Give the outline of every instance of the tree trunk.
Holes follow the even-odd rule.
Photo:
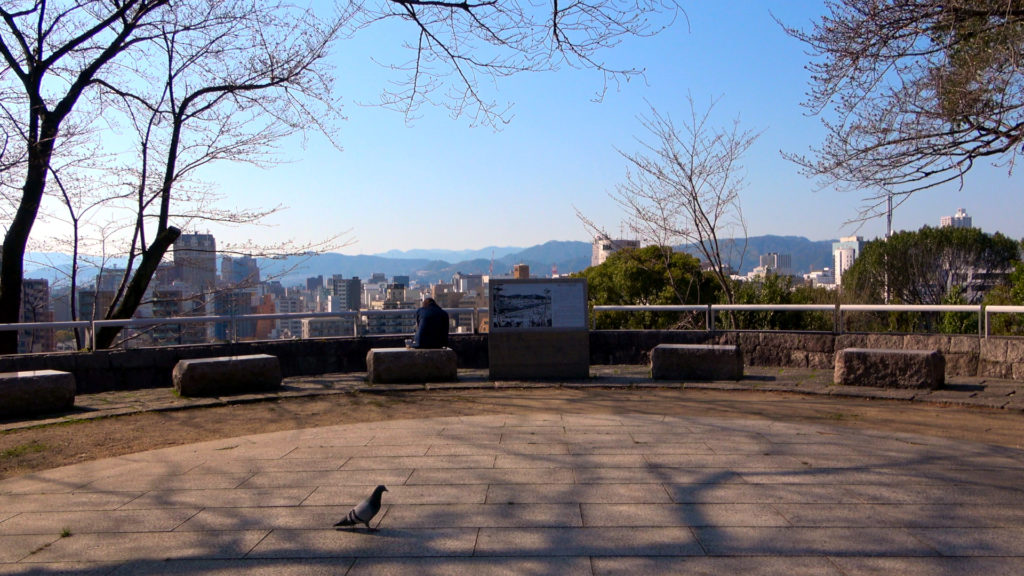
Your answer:
[[[52,154],[55,131],[44,125],[42,140],[35,146],[30,148],[30,157],[22,197],[15,215],[5,236],[2,251],[2,263],[0,263],[0,323],[19,323],[26,246],[39,209],[45,188],[47,167]],[[1,331],[0,336],[0,354],[15,354],[18,350],[18,331]]]
[[[169,227],[160,233],[147,250],[143,252],[142,259],[125,292],[120,304],[109,319],[131,319],[141,302],[162,258],[181,234],[181,230],[175,227]],[[109,348],[121,331],[121,327],[104,327],[98,332],[95,340],[97,349]]]

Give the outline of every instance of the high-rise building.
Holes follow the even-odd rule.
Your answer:
[[[275,299],[271,294],[263,294],[255,306],[255,313],[261,315],[271,315],[276,312]],[[265,340],[270,339],[270,336],[275,326],[275,321],[267,319],[256,320],[254,338],[257,340]]]
[[[244,286],[253,286],[260,283],[260,271],[256,260],[248,255],[239,257],[223,256],[221,263],[221,278],[223,282],[231,286],[237,287]]]
[[[101,270],[96,279],[96,283],[100,291],[116,292],[119,288],[125,274],[125,269],[117,268],[106,268]]]
[[[367,334],[411,334],[416,330],[415,317],[416,311],[412,304],[389,299],[387,300],[374,302],[372,310],[399,311],[386,314],[367,314],[363,316]]]
[[[206,314],[206,295],[193,293],[192,288],[180,282],[159,286],[153,292],[153,316],[157,318],[166,318],[190,316],[202,316]],[[151,340],[158,345],[181,344],[198,344],[207,342],[206,325],[202,323],[158,324],[151,329]]]
[[[262,283],[262,285],[265,292],[271,294],[276,298],[288,296],[288,290],[277,280],[273,280]]]
[[[963,208],[958,208],[957,212],[952,216],[944,216],[940,218],[940,227],[967,228],[972,228],[972,219]]]
[[[762,268],[773,271],[776,275],[784,276],[792,274],[792,258],[790,254],[782,254],[772,252],[759,256],[759,263]]]
[[[200,292],[212,289],[216,286],[217,270],[216,263],[217,259],[215,238],[210,234],[183,234],[174,242],[173,259],[177,279],[191,286],[193,290]]]
[[[98,290],[93,286],[83,288],[79,289],[77,297],[78,309],[78,320],[98,320],[103,319],[110,305],[113,301],[115,294],[113,291],[105,290]]]
[[[452,283],[454,291],[466,294],[478,292],[482,290],[483,284],[483,275],[477,274],[464,274],[458,271],[452,278]]]
[[[279,338],[291,337],[296,338],[301,336],[302,332],[302,319],[296,318],[276,319],[276,336]],[[301,298],[294,296],[287,296],[283,297],[278,297],[275,301],[276,308],[275,312],[280,314],[289,313],[299,313],[304,312],[304,303]]]
[[[401,284],[387,284],[386,289],[386,295],[384,299],[371,302],[369,308],[373,310],[396,311],[403,311],[384,314],[368,314],[362,317],[366,327],[366,334],[408,334],[414,332],[415,326],[416,303],[407,301],[407,288]]]
[[[328,291],[331,296],[331,311],[352,310],[360,310],[361,298],[363,288],[361,280],[357,277],[346,279],[341,275],[335,275],[328,279]],[[335,309],[335,303],[337,303],[337,309]]]
[[[859,236],[852,236],[848,237],[841,237],[838,242],[833,242],[833,253],[835,286],[841,287],[843,274],[853,263],[863,249],[863,238]]]
[[[636,249],[640,247],[640,242],[637,240],[613,239],[604,234],[598,234],[594,239],[592,245],[592,251],[591,266],[597,266],[605,262],[609,255],[625,248],[631,248]]]
[[[236,317],[253,315],[254,311],[252,300],[253,294],[247,290],[233,289],[221,289],[212,294],[213,309],[214,315]],[[252,340],[255,334],[255,322],[251,320],[240,320],[213,323],[213,337],[217,340],[226,341]]]
[[[513,268],[513,278],[518,279],[528,279],[530,276],[530,270],[528,265],[524,264],[516,264]]]

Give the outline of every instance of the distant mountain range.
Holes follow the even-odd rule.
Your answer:
[[[552,241],[527,248],[513,247],[489,247],[476,250],[428,250],[392,251],[375,255],[348,255],[333,253],[294,256],[282,259],[258,259],[263,278],[275,278],[287,286],[304,284],[306,278],[321,275],[325,278],[338,273],[346,277],[357,276],[365,280],[375,273],[382,273],[389,277],[405,275],[420,283],[433,283],[450,280],[455,273],[474,274],[487,274],[492,270],[495,275],[508,275],[516,264],[527,264],[535,276],[548,276],[555,267],[559,273],[579,272],[590,265],[591,243],[577,241]],[[800,236],[769,236],[748,237],[743,262],[730,262],[743,275],[758,265],[760,255],[772,252],[791,255],[794,274],[832,266],[832,240],[812,241]],[[26,263],[25,278],[46,278],[53,282],[63,277],[70,268],[70,257],[62,253],[29,254]],[[83,282],[96,273],[83,270]]]
[[[560,274],[581,271],[590,265],[591,245],[585,242],[571,241],[552,241],[528,248],[489,248],[472,251],[455,251],[421,250],[406,252],[392,252],[380,255],[360,255],[352,256],[334,253],[293,257],[282,260],[259,260],[259,266],[265,277],[279,277],[285,286],[303,282],[307,277],[322,275],[326,278],[337,273],[347,277],[357,276],[365,280],[375,273],[383,273],[387,276],[406,275],[420,283],[433,283],[450,280],[455,273],[478,274],[508,274],[516,264],[527,264],[535,275],[549,275],[554,266]],[[468,256],[463,259],[453,258],[449,260],[443,257]]]
[[[266,277],[279,277],[284,285],[301,284],[310,276],[341,274],[346,277],[357,276],[365,280],[375,273],[383,273],[387,276],[406,275],[420,283],[433,283],[450,280],[455,273],[474,274],[509,274],[516,264],[527,264],[534,275],[547,276],[555,267],[560,274],[582,271],[590,265],[592,248],[590,243],[577,241],[551,241],[543,244],[527,248],[506,247],[464,251],[418,250],[403,252],[393,251],[376,255],[347,255],[332,253],[275,260],[260,260],[260,267]],[[730,263],[744,275],[759,264],[759,255],[771,252],[791,255],[794,274],[832,266],[832,240],[814,241],[802,237],[769,235],[748,238],[744,260]]]

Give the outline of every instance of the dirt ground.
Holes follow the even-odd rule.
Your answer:
[[[534,389],[472,390],[345,394],[297,398],[164,412],[152,412],[15,430],[0,434],[0,479],[90,460],[215,439],[284,430],[395,419],[466,415],[537,413],[652,414],[687,417],[755,418],[911,433],[1020,448],[1024,448],[1024,413],[990,409],[955,407],[901,401],[863,400],[771,392],[659,389],[595,389],[544,388]]]

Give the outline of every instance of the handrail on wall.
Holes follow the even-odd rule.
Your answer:
[[[319,318],[349,318],[356,319],[362,316],[377,316],[400,315],[414,313],[416,309],[372,310],[366,309],[357,311],[322,312],[318,313],[309,312],[237,315],[220,315],[165,317],[157,317],[49,322],[36,322],[9,324],[0,324],[0,331],[44,329],[83,329],[87,331],[91,349],[96,350],[96,336],[99,329],[112,326],[129,327],[140,327],[170,324],[187,324],[217,322],[227,322],[231,324],[232,342],[236,333],[237,322],[247,321],[252,322],[262,320]],[[472,313],[474,330],[479,324],[478,320],[480,308],[447,308],[446,311],[453,314],[464,313]],[[358,323],[353,322],[353,336],[358,336]]]
[[[703,305],[601,305],[592,307],[591,324],[596,329],[596,312],[702,312],[705,316],[705,331],[715,332],[715,315],[720,312],[769,311],[792,312],[833,312],[833,333],[842,333],[844,315],[857,312],[961,312],[978,314],[979,337],[988,337],[991,333],[991,315],[996,314],[1024,314],[1024,306],[985,305],[929,305],[799,304],[707,304]],[[232,338],[236,332],[233,326],[240,321],[317,318],[351,318],[408,314],[415,309],[398,309],[394,310],[367,310],[318,313],[309,312],[239,315],[223,315],[152,318],[135,318],[123,320],[105,320],[50,322],[34,322],[11,324],[0,324],[0,331],[44,329],[84,329],[89,332],[91,345],[95,350],[95,335],[99,329],[108,326],[134,327],[167,324],[180,324],[218,322],[228,322],[232,324]],[[472,313],[474,330],[479,324],[480,311],[485,308],[447,308],[448,313]],[[358,335],[358,323],[353,321],[353,335]]]
[[[996,313],[1005,313],[1024,314],[1024,306],[943,305],[904,305],[824,304],[710,304],[706,305],[683,305],[679,306],[663,305],[654,306],[636,305],[593,306],[593,312],[632,311],[689,312],[706,311],[706,330],[710,332],[715,331],[715,313],[723,311],[813,311],[833,313],[833,332],[838,334],[843,332],[844,316],[851,312],[962,312],[978,314],[978,337],[988,337],[990,333],[990,315]],[[596,317],[591,321],[596,327]]]

